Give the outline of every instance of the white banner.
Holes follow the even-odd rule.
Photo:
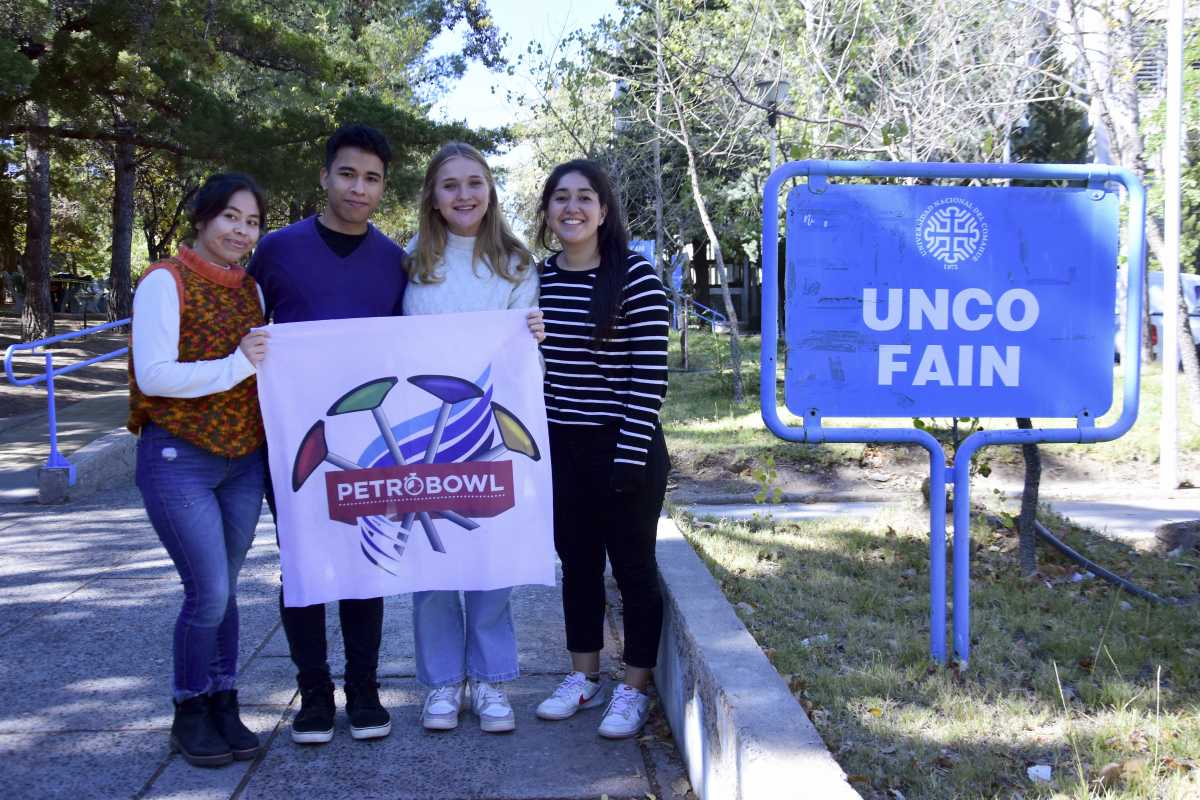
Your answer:
[[[530,583],[555,584],[550,464],[541,370],[536,343],[527,328],[524,310],[461,314],[338,320],[271,325],[267,357],[258,371],[258,392],[266,428],[277,515],[285,605],[301,606],[347,598],[371,598],[412,591],[442,589],[484,590]]]

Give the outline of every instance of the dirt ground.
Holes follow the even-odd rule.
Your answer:
[[[127,361],[123,355],[55,379],[56,406],[60,409],[87,397],[127,385]],[[127,345],[127,335],[118,329],[64,342],[54,347],[54,366],[58,368],[83,361],[89,358]],[[0,420],[46,411],[46,387],[42,382],[27,386],[15,386],[0,374]],[[0,351],[20,341],[20,319],[10,306],[0,308]],[[13,359],[13,372],[19,379],[44,374],[45,365],[44,358],[21,350]],[[56,319],[56,335],[80,330],[83,325],[79,315],[57,314]],[[104,323],[93,315],[88,320],[89,327]]]
[[[836,495],[845,498],[879,499],[920,492],[929,474],[929,457],[924,449],[894,445],[805,445],[782,443],[774,450],[775,474],[770,487],[780,489],[782,502],[809,502]],[[1134,495],[1157,491],[1157,465],[1149,460],[1103,461],[1089,457],[1082,449],[1065,446],[1041,446],[1043,492],[1052,490],[1056,497],[1096,498],[1115,494]],[[737,502],[751,502],[764,483],[757,473],[764,467],[762,460],[734,449],[695,451],[677,447],[670,449],[673,467],[669,489],[671,499],[675,504]],[[972,477],[973,500],[994,494],[993,489],[1010,493],[1024,481],[1024,463],[1020,448],[1008,446],[984,449],[991,475]],[[1184,479],[1200,475],[1200,454],[1181,451],[1179,473]]]
[[[780,489],[783,502],[817,499],[822,495],[867,496],[904,491],[918,491],[927,471],[921,466],[928,463],[923,451],[910,452],[905,448],[893,448],[889,451],[871,446],[831,449],[822,452],[811,446],[782,444],[775,452],[775,477],[769,484]],[[752,502],[752,497],[763,486],[756,474],[764,466],[761,460],[733,449],[698,452],[673,447],[671,454],[673,469],[671,476],[671,499],[677,503]],[[862,458],[853,457],[854,450],[862,451]]]

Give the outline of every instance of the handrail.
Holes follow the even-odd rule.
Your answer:
[[[62,469],[67,471],[69,485],[74,485],[76,479],[75,468],[58,450],[57,425],[54,380],[57,376],[68,374],[88,366],[126,354],[130,348],[126,346],[56,370],[53,365],[53,351],[44,351],[45,369],[43,374],[21,379],[14,376],[12,364],[14,356],[20,351],[27,350],[35,354],[45,346],[130,324],[131,318],[125,319],[25,343],[16,343],[6,348],[4,358],[4,371],[9,382],[17,386],[31,385],[44,381],[47,387],[48,417],[50,450],[45,469]]]
[[[683,298],[685,307],[689,305],[696,309],[696,316],[700,319],[709,324],[714,330],[717,325],[723,325],[727,323],[727,317],[722,313],[695,300],[692,296],[681,293],[678,295]],[[671,308],[673,319],[676,313],[674,298],[668,297],[667,301]]]
[[[715,321],[721,324],[725,324],[729,319],[722,313],[713,308],[706,306],[692,298],[688,297],[692,305],[706,312],[711,316],[715,318]]]

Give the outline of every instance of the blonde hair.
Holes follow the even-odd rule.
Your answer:
[[[469,158],[480,165],[488,185],[489,202],[477,235],[474,250],[474,260],[484,262],[494,274],[515,284],[520,283],[533,262],[533,257],[525,246],[511,231],[500,210],[494,177],[483,155],[468,143],[450,142],[442,147],[431,160],[425,173],[420,194],[418,239],[413,257],[407,261],[410,277],[415,283],[426,284],[439,283],[444,279],[435,272],[444,255],[448,230],[445,220],[435,207],[433,201],[437,174],[443,164],[455,157]]]

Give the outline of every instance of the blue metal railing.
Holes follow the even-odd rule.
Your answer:
[[[91,365],[126,354],[129,350],[128,346],[95,356],[56,370],[53,365],[53,351],[47,350],[41,353],[36,352],[49,345],[130,324],[130,318],[26,343],[16,343],[5,349],[4,368],[6,377],[12,385],[22,386],[45,382],[47,387],[48,419],[50,450],[45,469],[66,469],[68,476],[68,485],[74,485],[76,478],[75,467],[58,450],[57,422],[54,381],[56,377],[70,373]],[[44,355],[45,373],[27,378],[19,378],[14,375],[12,363],[17,352],[27,350],[34,355]]]
[[[715,332],[716,326],[727,324],[727,316],[716,310],[700,303],[690,296],[680,294],[684,299],[685,308],[691,306],[692,312],[697,318],[709,324],[711,330]],[[672,319],[677,330],[680,326],[677,319],[678,312],[673,299],[668,296],[668,303],[671,308]]]

